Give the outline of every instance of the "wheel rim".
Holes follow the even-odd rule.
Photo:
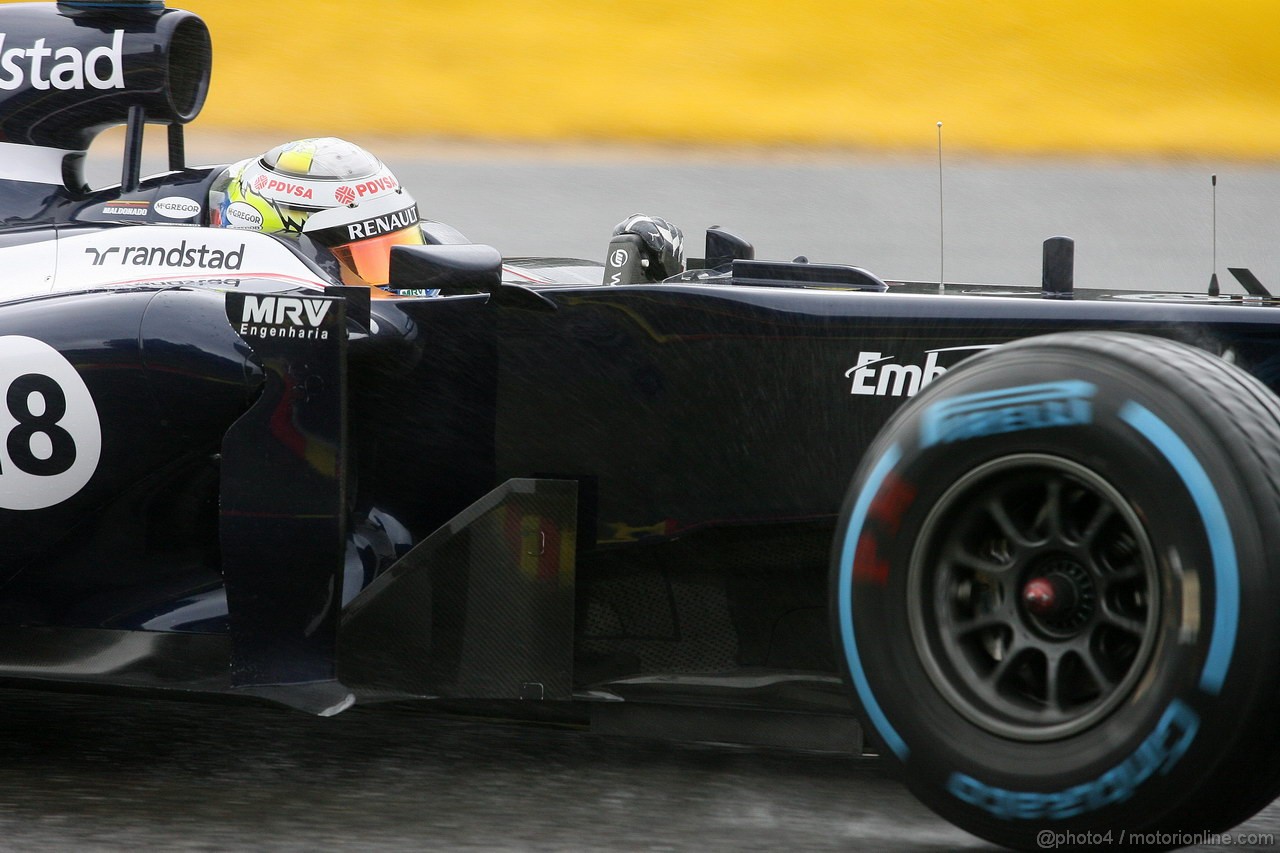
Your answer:
[[[1087,468],[1063,458],[1041,454],[1017,454],[985,463],[953,484],[931,510],[920,532],[909,568],[909,616],[914,644],[933,684],[954,709],[974,723],[999,736],[1020,740],[1046,740],[1070,735],[1096,724],[1133,693],[1155,646],[1160,608],[1156,565],[1150,541],[1134,510],[1115,488]]]

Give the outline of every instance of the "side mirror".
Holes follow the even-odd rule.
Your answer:
[[[433,245],[444,245],[467,244],[472,242],[455,228],[446,224],[431,220],[420,220],[419,225],[423,235],[425,243]]]
[[[478,293],[496,293],[501,286],[502,260],[500,253],[493,247],[482,244],[448,245],[397,245],[391,249],[389,274],[391,290],[437,290],[443,295],[454,295]]]
[[[705,231],[705,253],[704,268],[714,270],[731,264],[735,260],[754,260],[754,248],[752,244],[739,236],[717,226],[713,226]]]
[[[392,248],[390,258],[390,289],[394,291],[438,291],[440,296],[489,293],[493,304],[539,311],[557,311],[556,302],[522,285],[502,283],[502,257],[495,248],[482,244],[455,244],[451,245],[399,245]]]

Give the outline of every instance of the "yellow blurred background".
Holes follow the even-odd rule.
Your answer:
[[[1280,3],[1272,0],[689,0],[667,3],[608,0],[309,0],[297,3],[236,0],[170,0],[169,5],[201,13],[214,33],[215,61],[212,91],[197,127],[268,132],[403,135],[510,141],[617,140],[655,143],[933,150],[937,121],[944,121],[948,151],[1179,155],[1273,159],[1280,154]]]

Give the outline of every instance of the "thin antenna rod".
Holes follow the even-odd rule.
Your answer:
[[[939,289],[941,293],[945,288],[945,242],[943,182],[942,135],[943,122],[937,121],[937,144],[939,180],[938,184],[939,206],[939,248],[940,254]]]
[[[1216,196],[1217,174],[1211,175],[1212,195],[1212,259],[1213,267],[1211,271],[1211,277],[1208,292],[1209,297],[1217,297],[1220,293],[1219,283],[1216,273]]]

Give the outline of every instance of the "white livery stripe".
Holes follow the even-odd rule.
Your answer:
[[[0,180],[13,180],[44,184],[63,185],[63,161],[69,155],[86,153],[78,151],[14,143],[0,143]]]
[[[504,273],[529,281],[539,283],[552,283],[552,280],[532,273],[531,272],[507,265],[503,265],[502,269]]]

